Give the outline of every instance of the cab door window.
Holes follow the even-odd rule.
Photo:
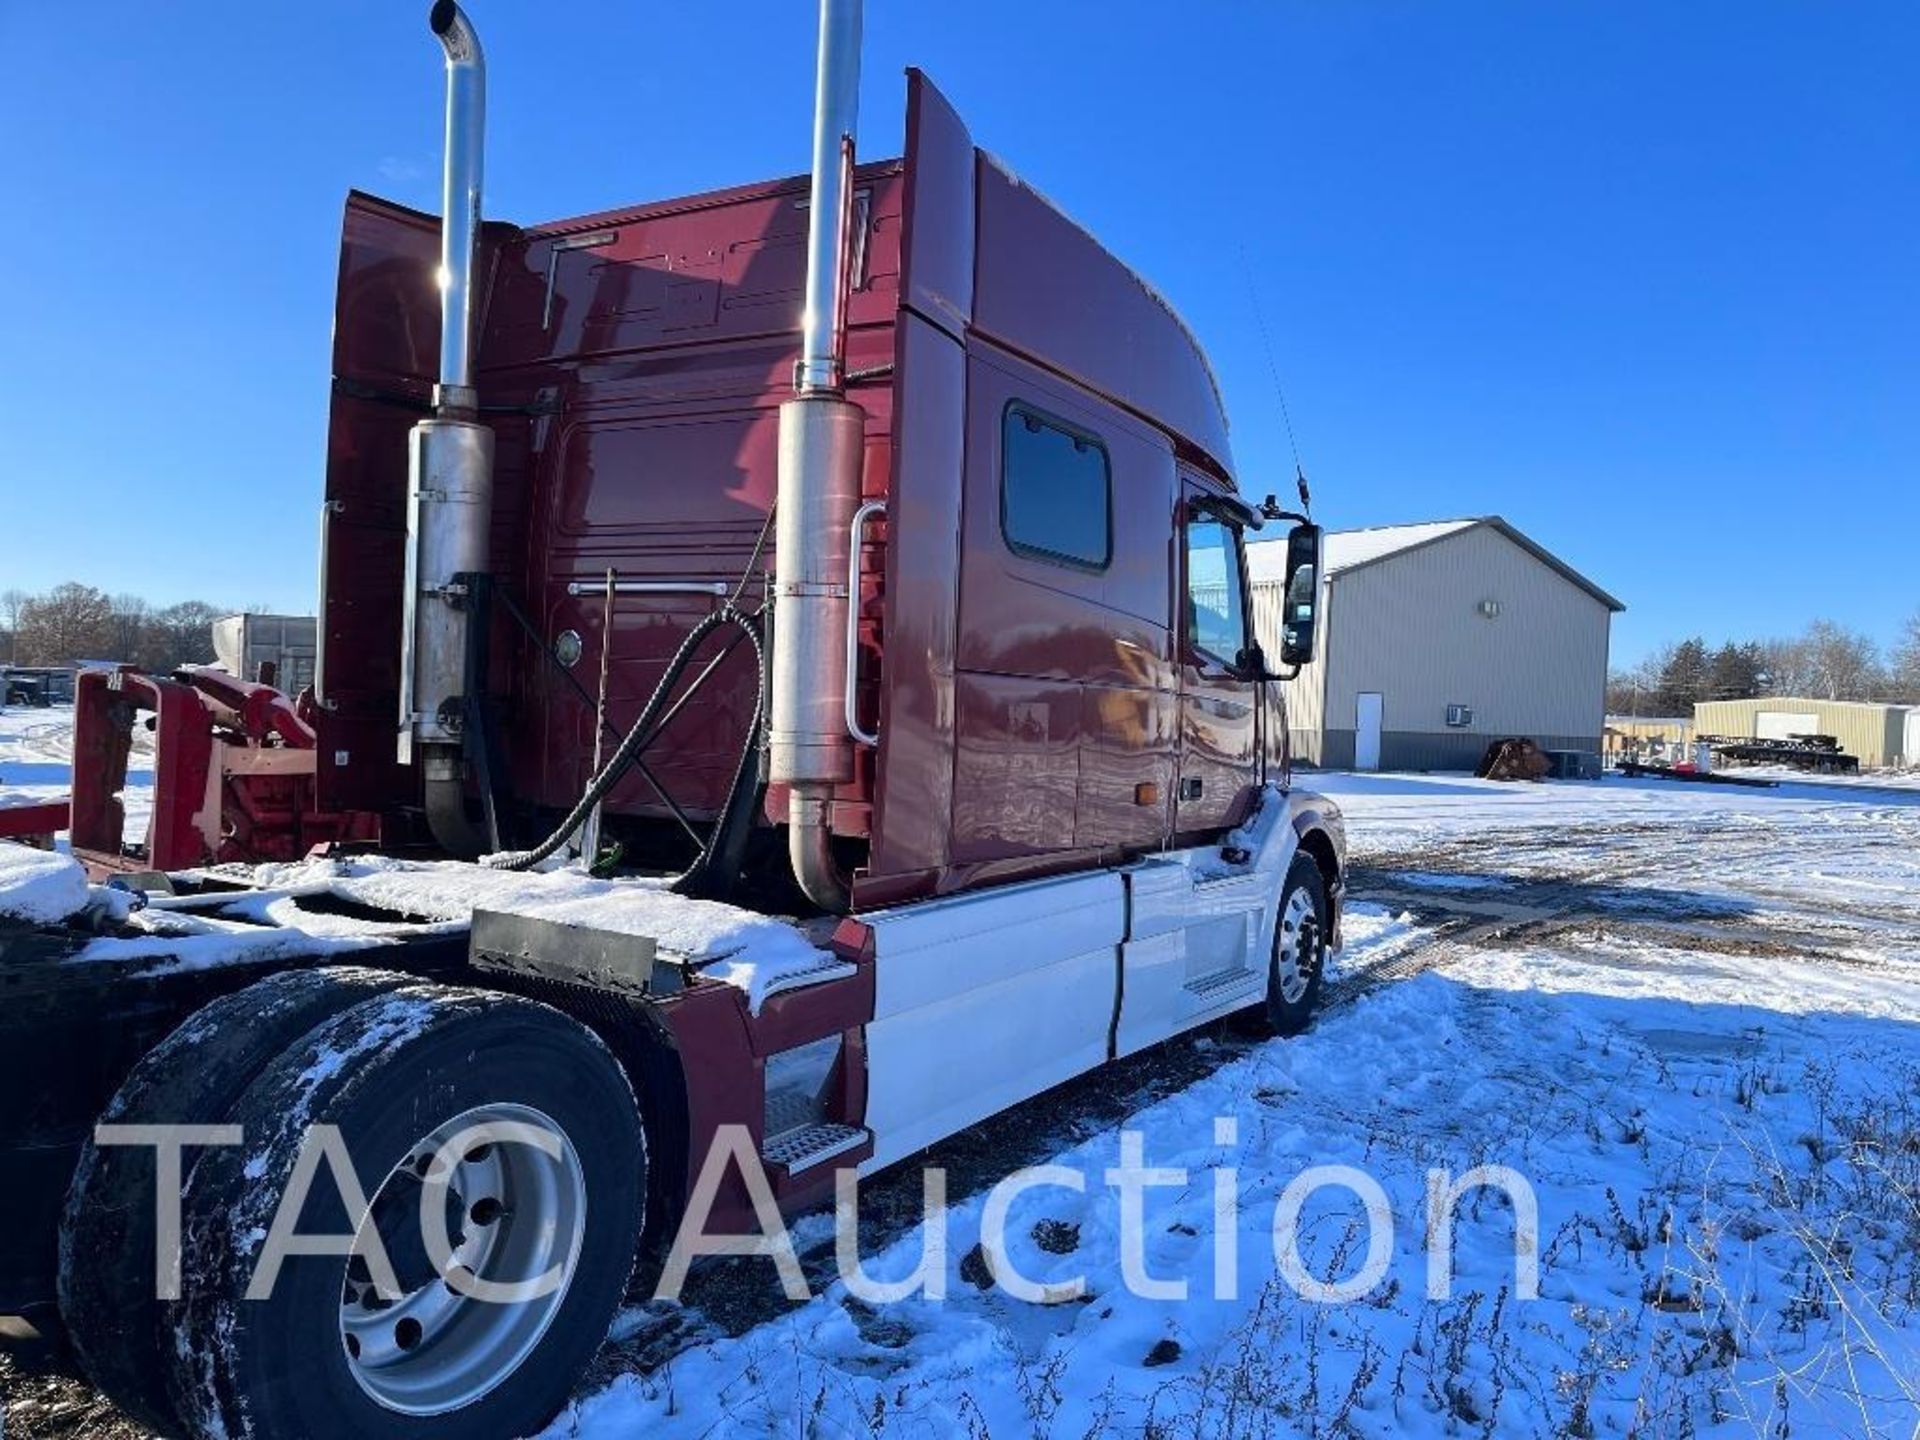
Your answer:
[[[1236,666],[1247,642],[1244,584],[1238,529],[1205,511],[1193,512],[1186,530],[1186,637],[1188,645],[1226,666]]]

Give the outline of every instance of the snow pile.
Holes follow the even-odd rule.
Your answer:
[[[1326,973],[1330,980],[1349,974],[1360,974],[1417,945],[1423,936],[1411,914],[1364,902],[1349,902],[1342,918],[1342,950],[1329,957]]]
[[[794,924],[720,903],[675,896],[664,878],[594,879],[575,870],[511,872],[458,862],[414,862],[376,856],[217,868],[209,874],[253,887],[209,908],[203,896],[179,902],[157,897],[147,908],[128,915],[125,896],[86,885],[81,867],[64,857],[9,844],[8,863],[21,871],[0,870],[0,912],[42,921],[63,918],[89,904],[106,906],[136,934],[100,937],[73,956],[73,963],[150,961],[169,972],[264,961],[291,955],[337,957],[426,934],[455,932],[466,926],[477,908],[653,939],[660,952],[699,968],[703,976],[744,990],[755,1014],[776,990],[851,974],[851,968],[817,946]],[[301,903],[328,896],[381,914],[336,914]]]
[[[1286,798],[1276,786],[1268,785],[1259,792],[1246,819],[1226,836],[1219,846],[1220,850],[1237,849],[1257,858],[1264,855],[1274,831],[1289,816]]]
[[[11,842],[0,842],[0,916],[37,924],[55,924],[84,909],[90,893],[82,866],[67,856]]]
[[[660,952],[700,968],[703,976],[744,989],[755,1014],[770,993],[790,985],[847,973],[847,967],[816,946],[794,924],[729,905],[675,895],[664,878],[596,879],[574,870],[515,872],[456,862],[408,862],[379,856],[255,867],[250,882],[265,889],[321,893],[438,925],[465,924],[476,909],[503,912],[626,935],[650,937]],[[304,929],[316,917],[296,911]]]
[[[256,964],[285,957],[337,957],[395,942],[398,937],[391,929],[383,933],[315,935],[311,930],[286,929],[150,908],[124,917],[130,927],[147,933],[133,936],[105,936],[94,939],[66,962],[71,964],[151,961],[141,972],[152,974],[202,970],[237,964]]]
[[[1214,879],[1269,867],[1277,867],[1283,854],[1290,860],[1292,847],[1274,844],[1275,833],[1290,814],[1285,794],[1276,786],[1268,785],[1258,792],[1249,813],[1240,825],[1226,834],[1216,846],[1207,847],[1192,854],[1191,869],[1197,880]],[[1246,859],[1229,861],[1228,852],[1243,852]]]
[[[528,906],[519,912],[544,919],[655,939],[657,949],[699,966],[703,976],[746,991],[750,1010],[757,1014],[770,993],[795,984],[854,973],[852,967],[814,946],[794,924],[717,902],[682,897],[667,890],[633,882],[609,882],[607,893]]]

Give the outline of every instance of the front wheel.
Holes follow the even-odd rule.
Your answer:
[[[1278,1035],[1294,1035],[1305,1029],[1319,998],[1328,947],[1328,904],[1324,878],[1314,857],[1301,852],[1294,857],[1281,893],[1270,962],[1266,1012],[1267,1025]]]

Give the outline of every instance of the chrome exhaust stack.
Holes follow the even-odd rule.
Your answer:
[[[849,298],[854,154],[857,125],[864,0],[821,0],[814,113],[804,312],[802,318],[802,352],[794,383],[798,395],[843,394],[846,311]]]
[[[844,912],[850,904],[850,884],[831,852],[831,801],[834,788],[853,779],[853,752],[844,709],[847,666],[845,636],[857,598],[847,584],[852,522],[860,501],[865,411],[845,398],[845,352],[852,246],[853,178],[863,0],[821,0],[801,356],[795,368],[795,395],[780,410],[776,510],[775,601],[769,729],[769,782],[788,787],[790,856],[796,880],[810,899],[827,911]]]
[[[437,0],[429,13],[429,25],[445,51],[446,101],[443,174],[441,270],[439,280],[443,295],[439,382],[435,394],[436,410],[470,412],[477,406],[472,377],[473,292],[481,215],[486,95],[485,58],[472,24],[454,0]]]
[[[445,52],[446,101],[441,250],[441,345],[433,416],[416,424],[409,438],[409,511],[398,752],[401,763],[421,762],[429,822],[438,843],[456,855],[476,855],[484,848],[484,835],[467,817],[464,792],[468,631],[473,611],[462,577],[487,570],[493,481],[494,435],[478,418],[473,369],[476,269],[481,209],[485,108],[485,61],[477,34],[455,0],[437,0],[428,21]]]

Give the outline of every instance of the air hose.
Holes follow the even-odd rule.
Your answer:
[[[751,747],[759,733],[765,706],[765,659],[758,615],[740,611],[731,599],[692,628],[679,645],[637,720],[599,773],[593,777],[571,811],[545,840],[529,850],[498,853],[480,862],[494,869],[520,871],[532,868],[559,851],[579,829],[593,809],[615,785],[654,736],[655,727],[677,683],[702,643],[715,632],[730,625],[741,630],[754,654],[755,696],[754,709],[747,731],[746,746]],[[748,757],[743,753],[742,770]]]

